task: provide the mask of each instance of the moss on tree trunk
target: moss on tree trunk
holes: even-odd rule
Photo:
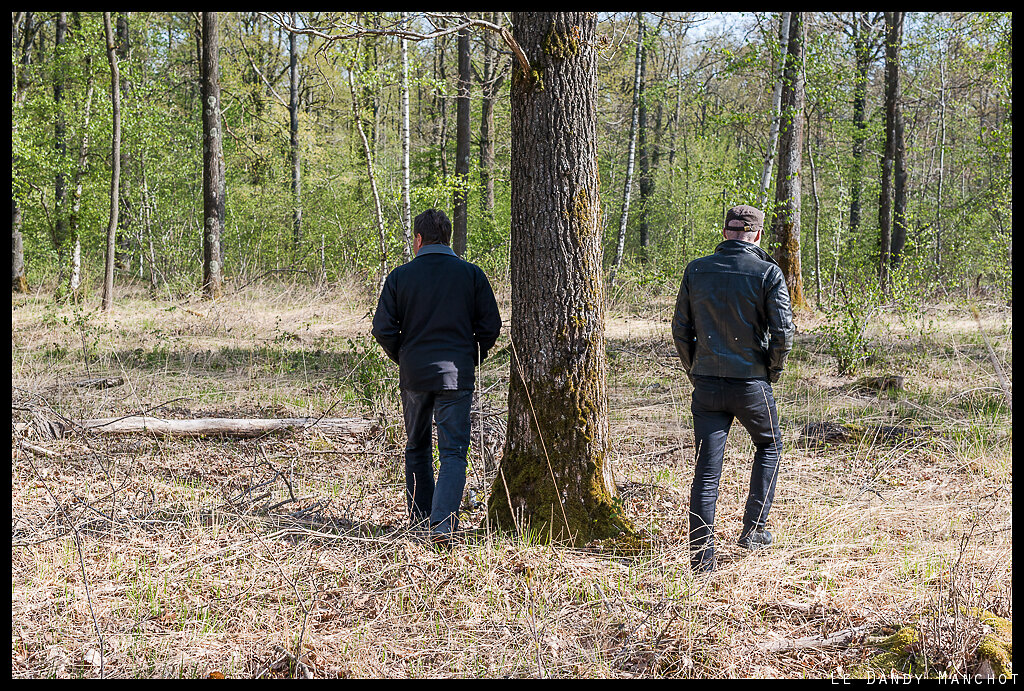
[[[489,519],[502,528],[534,530],[539,536],[579,544],[616,535],[629,528],[618,510],[614,485],[607,470],[608,437],[600,208],[595,121],[596,54],[593,49],[597,16],[582,12],[515,13],[515,36],[536,74],[543,74],[543,83],[516,73],[512,82],[511,231],[512,345],[508,432],[499,474],[492,489],[488,510]]]

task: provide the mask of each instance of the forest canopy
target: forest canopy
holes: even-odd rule
[[[500,31],[511,21],[504,13],[218,13],[220,105],[223,154],[223,211],[220,262],[228,287],[276,273],[329,281],[355,273],[375,286],[382,270],[406,259],[410,213],[432,206],[466,218],[464,256],[498,277],[508,275],[510,89],[518,59]],[[804,84],[799,249],[804,290],[811,302],[828,302],[852,275],[878,276],[883,253],[898,270],[892,278],[931,290],[988,286],[1009,290],[1011,274],[1012,48],[1010,13],[907,13],[901,20],[895,100],[903,142],[904,246],[888,248],[879,209],[887,140],[886,21],[882,13],[803,13],[799,72]],[[774,210],[780,109],[773,100],[782,76],[781,13],[606,13],[598,20],[598,155],[605,269],[627,283],[675,285],[687,261],[714,248],[725,208],[744,202]],[[101,12],[12,13],[12,244],[23,246],[23,280],[63,295],[79,291],[70,284],[78,261],[85,289],[102,276],[111,206],[112,83]],[[203,203],[202,28],[195,12],[112,13],[121,116],[115,280],[140,282],[165,295],[189,294],[203,283]]]

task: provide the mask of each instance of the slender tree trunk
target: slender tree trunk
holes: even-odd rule
[[[637,13],[638,25],[637,45],[635,57],[635,74],[633,88],[632,113],[623,196],[622,209],[617,237],[616,252],[611,266],[609,280],[610,285],[614,286],[617,274],[623,259],[626,230],[628,219],[635,161],[635,156],[639,123],[639,112],[641,73],[641,65],[643,60],[644,44],[644,25],[640,18],[641,13]]]
[[[780,56],[778,78],[773,89],[773,117],[769,131],[769,139],[763,167],[758,199],[759,198],[762,209],[766,202],[778,143],[781,115],[785,59],[788,41],[791,12],[783,12],[778,14],[780,19],[779,43],[780,47]]]
[[[853,169],[851,175],[850,198],[850,227],[849,242],[855,242],[861,219],[861,192],[865,151],[865,144],[867,137],[866,99],[873,38],[873,31],[867,13],[854,13],[853,24],[853,40],[855,56],[855,66],[853,112],[854,131],[852,148],[853,160]]]
[[[386,236],[386,229],[373,164],[373,156],[369,141],[367,137],[359,110],[359,106],[352,74],[351,68],[346,71],[351,96],[354,115],[357,128],[363,147],[364,157],[366,161],[368,177],[370,182],[375,211],[375,216],[378,233],[380,264],[379,286],[383,285],[388,273]]]
[[[293,213],[293,246],[298,247],[302,241],[302,201],[301,178],[301,153],[299,139],[299,132],[298,113],[299,81],[297,35],[295,32],[289,32],[289,122],[291,165],[291,182]],[[296,13],[292,11],[290,20],[292,25],[296,26]]]
[[[458,87],[456,129],[456,188],[453,201],[453,225],[452,248],[459,257],[465,256],[467,241],[468,210],[467,202],[471,128],[470,121],[470,94],[471,74],[469,36],[469,28],[463,28],[458,35]]]
[[[81,253],[80,216],[83,181],[86,172],[89,144],[89,127],[91,116],[91,107],[94,91],[91,56],[85,55],[86,95],[81,139],[74,179],[74,189],[68,223],[70,235],[71,254],[68,284],[68,297],[75,301],[79,299],[81,279]]]
[[[204,203],[203,268],[203,295],[205,299],[218,299],[222,294],[222,284],[221,241],[224,225],[223,157],[220,100],[218,14],[214,12],[202,12],[202,81],[204,150],[203,161]]]
[[[494,142],[492,133],[494,128],[494,103],[503,78],[497,71],[498,55],[494,45],[493,32],[485,31],[483,37],[484,43],[479,160],[482,191],[481,206],[485,221],[492,230],[494,225]],[[502,14],[494,11],[489,19],[492,23],[500,25]]]
[[[442,179],[446,179],[448,175],[448,170],[446,150],[448,134],[447,74],[445,62],[445,41],[443,37],[435,41],[437,61],[436,65],[435,78],[442,86],[443,91],[438,97],[440,114],[438,136],[439,165]]]
[[[891,258],[893,268],[901,266],[907,237],[907,218],[906,214],[908,182],[906,160],[906,150],[904,136],[904,119],[898,103],[894,131],[895,140],[893,215],[893,222]]]
[[[649,230],[648,205],[653,192],[653,181],[651,169],[651,146],[648,138],[647,107],[645,92],[647,64],[647,50],[645,45],[640,57],[637,108],[638,113],[637,118],[638,127],[637,134],[637,141],[639,172],[638,178],[639,196],[639,226],[638,230],[641,262],[647,262],[650,241]],[[643,22],[642,13],[638,13],[637,21],[641,23],[640,33],[646,41],[646,27]]]
[[[803,106],[804,102],[803,57],[804,30],[802,12],[792,12],[784,71],[785,76],[782,98],[782,116],[780,124],[780,139],[779,162],[776,181],[775,214],[772,230],[775,259],[781,268],[786,279],[793,309],[806,308],[802,281],[800,235],[801,169],[803,142]]]
[[[939,165],[936,192],[935,215],[934,225],[935,229],[935,262],[936,272],[941,271],[943,228],[943,217],[942,213],[944,174],[944,160],[946,137],[946,82],[945,63],[946,57],[944,39],[939,39],[939,69],[940,79],[939,102],[939,127],[940,131],[939,152]]]
[[[27,67],[30,61],[33,29],[33,16],[31,12],[25,12],[20,22],[16,21],[12,23],[12,46],[16,45],[18,27],[21,26],[24,38],[22,45],[20,61],[12,61],[12,91],[15,97],[11,108],[19,106],[24,102],[28,79],[24,77],[25,69],[18,71],[18,64]],[[25,268],[23,238],[21,231],[21,207],[16,189],[12,184],[12,291],[26,293],[29,289]],[[12,172],[18,170],[18,159],[12,152]],[[17,122],[12,109],[12,128],[17,128]]]
[[[882,163],[879,203],[880,252],[878,263],[878,273],[883,289],[887,289],[892,245],[892,215],[893,169],[896,156],[897,140],[896,136],[898,109],[900,48],[902,29],[902,12],[885,12],[885,23],[886,46],[885,55],[885,146]]]
[[[817,179],[810,134],[805,137],[808,158],[811,174],[812,192],[814,203],[814,221],[813,225],[814,243],[814,263],[816,298],[816,305],[820,310],[821,304],[821,278],[820,255],[820,236],[819,232],[820,202],[818,191]]]
[[[489,500],[488,519],[503,528],[531,529],[544,539],[565,540],[580,544],[617,534],[626,527],[614,508],[615,485],[609,473],[605,346],[596,119],[596,13],[566,12],[517,12],[513,14],[514,37],[527,56],[532,75],[514,66],[511,89],[511,331],[512,353],[508,403],[508,426],[503,458]]]
[[[102,300],[102,310],[107,311],[112,308],[116,234],[118,226],[120,171],[121,162],[120,151],[121,123],[118,61],[109,12],[104,12],[103,17],[106,41],[106,50],[111,72],[111,94],[113,119],[112,132],[112,170],[110,188],[110,217],[107,233],[107,245],[104,282]]]
[[[58,12],[55,34],[55,66],[56,72],[54,77],[53,96],[55,113],[54,136],[54,158],[57,169],[54,180],[54,246],[58,254],[58,261],[63,265],[62,259],[67,248],[66,187],[65,159],[66,155],[66,120],[64,114],[64,91],[65,83],[64,72],[66,68],[62,57],[67,37],[67,12]]]
[[[119,189],[119,203],[122,208],[119,214],[116,238],[115,265],[115,271],[130,271],[132,260],[131,233],[129,226],[131,218],[131,202],[129,196]],[[117,12],[114,21],[116,54],[119,66],[129,59],[130,53],[130,41],[128,27],[128,14],[123,12]],[[128,147],[121,147],[120,156],[121,180],[125,179],[129,164],[129,154]],[[123,103],[128,93],[128,81],[123,76],[120,80],[120,93],[119,97]]]
[[[401,42],[401,61],[402,67],[401,84],[402,116],[402,199],[403,255],[404,259],[407,263],[411,259],[413,240],[410,186],[410,123],[408,42],[403,38]],[[402,11],[401,16],[404,25],[408,17],[408,13]]]

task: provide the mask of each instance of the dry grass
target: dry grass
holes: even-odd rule
[[[805,316],[791,366],[776,390],[787,445],[770,525],[777,543],[766,553],[748,553],[731,544],[739,529],[753,447],[739,428],[730,437],[719,502],[720,568],[711,578],[693,579],[687,566],[685,514],[692,472],[689,385],[678,368],[667,327],[671,296],[610,310],[607,328],[612,449],[625,513],[651,538],[637,554],[543,545],[533,538],[474,530],[449,554],[437,554],[405,529],[400,429],[393,386],[380,377],[379,356],[367,336],[372,297],[354,285],[317,292],[296,285],[254,286],[217,303],[156,301],[130,292],[110,314],[52,305],[48,294],[12,298],[12,391],[15,421],[39,414],[87,417],[155,410],[160,415],[381,415],[388,424],[377,439],[344,440],[312,435],[229,441],[85,437],[12,441],[12,676],[23,677],[313,676],[318,677],[827,677],[840,674],[870,652],[857,637],[851,645],[772,650],[777,642],[921,621],[952,667],[966,672],[971,658],[966,632],[931,613],[948,602],[979,606],[1012,618],[1011,425],[973,320],[964,309],[936,306],[933,328],[885,316],[872,336],[881,348],[877,371],[905,374],[908,388],[898,398],[860,393],[835,374],[810,333],[815,318]],[[871,439],[821,450],[800,444],[800,427],[815,419],[932,426],[936,435],[894,444]],[[485,395],[485,448],[499,448],[507,357],[499,352],[479,378]],[[1009,372],[1012,323],[1009,311],[989,310],[984,327]],[[475,444],[466,501],[482,500],[489,483]],[[128,383],[112,390],[75,387],[81,378],[122,375]],[[469,506],[463,523],[479,527],[483,511]]]

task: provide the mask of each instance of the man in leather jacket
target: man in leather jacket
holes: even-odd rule
[[[734,418],[748,431],[756,448],[739,544],[751,550],[767,547],[773,539],[765,527],[775,490],[782,444],[778,417],[771,384],[779,379],[791,348],[794,331],[789,295],[784,276],[776,262],[758,246],[762,235],[764,214],[753,207],[742,205],[728,210],[723,237],[713,254],[688,263],[677,298],[671,330],[682,365],[694,387],[691,409],[694,417],[696,464],[689,509],[689,536],[692,568],[696,572],[710,572],[715,566],[714,543],[714,517],[727,435]]]

